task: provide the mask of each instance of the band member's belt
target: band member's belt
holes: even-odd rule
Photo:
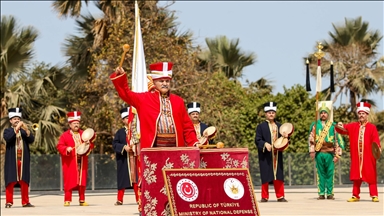
[[[158,133],[156,137],[155,146],[156,147],[176,147],[176,135],[175,133],[171,134],[165,133]]]
[[[334,152],[334,144],[332,143],[324,142],[322,145],[321,150],[320,148],[319,152]]]
[[[22,158],[22,149],[17,149],[17,160],[21,160]]]
[[[333,143],[329,143],[325,142],[321,145],[324,146],[328,147],[332,147],[335,145]]]

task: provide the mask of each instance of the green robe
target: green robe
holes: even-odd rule
[[[317,172],[317,177],[318,195],[334,195],[333,191],[334,185],[334,164],[333,160],[334,156],[334,152],[317,152],[315,157]],[[329,129],[327,134],[324,139],[324,142],[330,143],[334,144],[335,151],[339,148],[344,149],[345,144],[343,139],[341,135],[335,131],[335,123],[333,123]],[[320,119],[319,121],[318,119],[316,127],[316,135],[315,146],[320,136],[323,129],[323,125]],[[309,134],[311,135],[315,122],[313,122],[309,129]],[[328,123],[325,122],[324,126]]]

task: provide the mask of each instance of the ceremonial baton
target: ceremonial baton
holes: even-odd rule
[[[315,129],[314,140],[316,143],[316,133],[317,127],[316,129],[318,117],[318,104],[319,96],[321,92],[321,57],[322,59],[325,55],[326,54],[322,51],[323,47],[324,46],[320,43],[322,42],[318,42],[317,49],[318,47],[318,51],[315,52],[314,55],[317,59],[318,66],[317,66],[316,85],[316,104],[315,123]]]
[[[119,67],[121,68],[123,64],[125,57],[126,54],[129,50],[130,46],[128,44],[124,44],[123,47],[123,52],[120,63]]]

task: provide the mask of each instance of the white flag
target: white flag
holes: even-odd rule
[[[321,74],[321,68],[319,65],[317,68],[317,73],[316,80],[317,78],[316,83],[316,92],[321,92],[322,79]]]
[[[134,46],[133,57],[132,78],[132,90],[135,92],[144,92],[148,91],[147,82],[147,77],[144,50],[142,38],[140,19],[140,12],[138,6],[137,1],[135,1],[135,25]]]
[[[134,47],[133,56],[132,79],[132,85],[131,87],[132,91],[137,92],[146,92],[148,91],[147,80],[146,65],[145,60],[144,49],[143,45],[141,28],[140,19],[140,13],[137,1],[135,1],[135,24]],[[137,121],[137,126],[136,128],[138,133],[140,134],[140,123],[138,118]]]

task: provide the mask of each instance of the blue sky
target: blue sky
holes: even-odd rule
[[[325,39],[329,39],[328,32],[333,30],[332,23],[342,25],[345,18],[355,18],[362,15],[364,21],[368,21],[372,30],[379,30],[383,35],[384,23],[383,18],[384,5],[382,1],[368,2],[282,2],[272,1],[274,2],[247,1],[243,2],[217,1],[206,2],[178,1],[169,8],[175,10],[180,24],[179,29],[183,31],[189,30],[193,32],[196,45],[205,46],[205,38],[212,38],[220,35],[224,35],[231,39],[240,38],[240,47],[247,52],[254,52],[257,56],[257,62],[252,66],[246,67],[243,80],[256,81],[262,77],[272,80],[275,86],[274,93],[283,92],[283,86],[289,88],[296,84],[305,84],[305,67],[301,58],[315,51],[316,42]],[[74,19],[59,19],[57,15],[52,9],[50,1],[23,2],[1,1],[1,15],[14,15],[18,20],[21,26],[32,25],[39,30],[40,36],[35,45],[36,56],[35,60],[54,64],[63,64],[66,60],[61,51],[62,45],[68,35],[77,33]],[[384,102],[382,95],[372,95],[368,98],[375,100],[379,110],[383,110]],[[94,14],[100,14],[91,3],[88,8],[84,8],[84,13],[88,10]],[[378,50],[380,55],[384,55],[383,39]],[[311,80],[312,93],[315,94],[315,79]],[[329,84],[329,77],[323,80],[323,88]],[[342,96],[337,103],[345,102],[346,97]],[[161,5],[167,4],[161,1]]]

